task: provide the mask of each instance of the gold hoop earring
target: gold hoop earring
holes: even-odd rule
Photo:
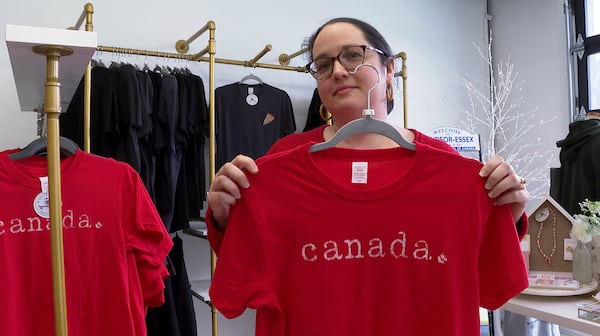
[[[388,101],[392,101],[394,98],[394,93],[392,85],[391,84],[386,87],[386,96]]]
[[[326,109],[322,103],[319,108],[319,114],[322,120],[326,122],[330,120],[332,117],[331,113],[328,111]]]

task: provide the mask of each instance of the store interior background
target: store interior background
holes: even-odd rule
[[[567,39],[563,0],[428,0],[418,1],[396,0],[374,0],[363,2],[307,0],[291,4],[273,0],[251,1],[210,1],[202,0],[142,1],[103,0],[94,2],[93,22],[99,45],[160,51],[175,53],[175,42],[180,39],[188,39],[210,20],[215,21],[216,57],[243,61],[252,59],[269,43],[273,49],[260,59],[261,63],[277,64],[280,53],[290,54],[301,49],[303,40],[328,19],[339,16],[351,16],[370,22],[385,36],[395,52],[407,52],[408,81],[407,98],[408,113],[407,126],[423,131],[444,126],[461,127],[462,109],[468,108],[466,90],[457,81],[457,77],[471,77],[485,82],[489,74],[487,66],[475,47],[487,48],[487,28],[492,28],[494,61],[506,61],[509,56],[521,84],[518,94],[523,96],[521,112],[535,111],[537,119],[552,121],[537,125],[522,137],[541,144],[537,150],[550,153],[549,160],[541,160],[536,166],[559,167],[558,150],[555,143],[567,134],[570,119]],[[0,114],[0,150],[25,146],[36,137],[36,112],[21,111],[6,45],[3,40],[0,44],[0,100],[3,104]],[[218,64],[215,68],[215,87],[235,82],[252,72],[266,83],[286,91],[292,99],[298,130],[302,130],[313,91],[317,84],[309,74],[289,71]],[[59,28],[65,28],[75,24],[86,2],[77,0],[64,0],[57,2],[42,2],[34,0],[21,0],[4,6],[0,12],[0,34],[4,40],[6,24]],[[208,89],[208,64],[204,62],[189,62],[160,58],[104,53],[94,56],[106,63],[123,61],[141,65],[147,63],[152,67],[157,64],[188,68],[203,79]],[[185,251],[191,279],[206,273],[206,267],[193,267],[194,263],[206,263],[209,250],[204,246]],[[231,327],[221,327],[221,335],[245,335],[240,329],[251,335],[252,316],[245,315]],[[210,319],[205,306],[199,306],[198,335],[210,335]],[[401,83],[395,91],[396,107],[389,118],[394,123],[403,125]],[[206,32],[190,45],[190,53],[198,52],[206,47],[208,36]],[[301,66],[308,62],[304,55],[291,60],[291,66]],[[541,200],[541,196],[530,201],[531,208]]]

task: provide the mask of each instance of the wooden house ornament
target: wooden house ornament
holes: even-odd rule
[[[569,244],[565,244],[565,239],[570,239],[570,233],[574,220],[572,216],[550,196],[545,196],[538,206],[528,213],[529,221],[528,235],[530,252],[529,257],[529,268],[530,272],[534,271],[551,272],[572,272],[572,262],[569,256]]]

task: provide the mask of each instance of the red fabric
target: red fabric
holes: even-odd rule
[[[329,125],[323,125],[321,126],[310,130],[306,132],[292,134],[282,138],[275,142],[266,155],[268,155],[292,149],[298,146],[306,144],[310,142],[321,142],[325,141],[323,134],[324,129]],[[208,239],[213,250],[218,254],[223,237],[223,232],[216,229],[212,221],[212,212],[209,206],[206,213],[206,219],[208,231]],[[426,136],[418,131],[410,129],[415,135],[414,142],[427,144],[446,151],[457,153],[453,148],[446,143],[442,141]]]
[[[340,148],[309,154],[307,145],[259,159],[260,173],[248,176],[251,187],[242,191],[242,197],[231,210],[228,227],[221,246],[210,293],[211,300],[219,311],[229,318],[238,317],[247,307],[257,309],[256,336],[355,335],[433,335],[460,336],[479,335],[479,306],[494,310],[527,287],[528,279],[510,209],[506,206],[494,206],[483,186],[484,180],[477,175],[482,163],[417,143],[416,153],[401,148],[374,150],[355,150]],[[350,183],[352,162],[368,162],[367,184]]]
[[[328,125],[324,125],[306,132],[293,134],[280,139],[270,148],[266,155],[282,152],[310,142],[324,142],[323,131]],[[209,206],[206,213],[206,219],[208,231],[208,237],[210,244],[214,251],[218,254],[224,233],[216,229],[212,221],[212,212]],[[425,135],[417,130],[411,129],[415,136],[414,143],[426,144],[441,150],[458,154],[458,152],[445,142]],[[517,229],[520,239],[524,237],[528,230],[528,219],[525,212],[517,224]]]
[[[101,336],[112,335],[146,335],[145,314],[147,306],[156,306],[163,303],[164,275],[166,271],[164,261],[172,246],[171,240],[138,174],[127,164],[78,151],[76,155],[71,156],[61,161],[61,179],[66,300],[69,335]],[[53,297],[49,221],[34,212],[33,200],[41,191],[39,176],[47,176],[46,159],[37,156],[13,162],[5,153],[0,155],[0,205],[0,260],[5,276],[0,277],[0,314],[3,318],[0,328],[0,335],[54,335]]]

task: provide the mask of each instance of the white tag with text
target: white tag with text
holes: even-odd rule
[[[352,173],[351,182],[354,183],[366,184],[367,183],[368,171],[368,162],[353,162],[352,165]]]

